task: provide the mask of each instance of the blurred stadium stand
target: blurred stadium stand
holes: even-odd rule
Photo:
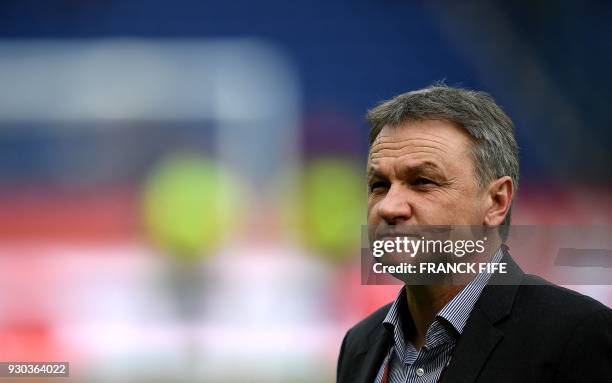
[[[79,381],[175,381],[332,382],[340,340],[349,325],[394,297],[397,286],[360,286],[359,261],[359,221],[354,225],[357,240],[352,248],[343,226],[362,212],[358,190],[349,198],[334,191],[349,190],[363,169],[367,152],[367,129],[362,118],[368,108],[393,95],[439,81],[490,92],[514,120],[521,153],[521,187],[513,221],[520,224],[612,225],[611,114],[608,103],[612,96],[612,5],[608,2],[480,2],[371,0],[311,1],[51,1],[0,1],[0,360],[71,360],[71,374]],[[151,213],[160,221],[180,210],[185,222],[152,228],[145,199],[156,173],[168,159],[196,154],[195,170],[179,180],[211,193],[207,203],[186,198],[181,186],[156,186],[154,206],[171,206]],[[341,204],[348,218],[334,220],[336,235],[321,235],[321,227],[330,223],[315,209]],[[610,286],[574,286],[610,305],[612,297]],[[212,221],[219,225],[216,238],[192,236]],[[227,198],[228,209],[215,212],[217,194]],[[211,211],[204,222],[192,212]],[[347,169],[348,178],[338,177],[337,168]],[[220,181],[214,174],[225,174],[230,181]]]

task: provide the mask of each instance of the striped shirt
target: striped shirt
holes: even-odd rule
[[[383,377],[387,368],[387,383],[409,383],[413,382],[426,383],[433,383],[438,381],[444,369],[450,362],[452,353],[476,302],[480,296],[490,277],[488,273],[479,273],[450,301],[444,306],[426,332],[425,344],[418,352],[411,342],[406,340],[401,323],[412,325],[408,308],[405,288],[402,288],[383,322],[386,330],[393,334],[394,341],[378,372],[375,383],[383,383]],[[495,263],[500,262],[503,252],[500,248],[490,262]]]

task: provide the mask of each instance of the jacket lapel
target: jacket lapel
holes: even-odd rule
[[[471,383],[475,381],[486,362],[490,354],[498,343],[503,339],[504,333],[493,325],[505,318],[510,314],[518,286],[523,275],[522,271],[505,250],[505,253],[501,261],[507,263],[508,274],[495,274],[483,291],[470,316],[452,356],[451,362],[443,378],[442,382]]]
[[[443,382],[463,383],[474,382],[480,371],[484,365],[489,355],[497,344],[503,338],[503,332],[493,327],[484,314],[479,310],[475,308],[471,315],[458,344],[457,345],[447,371],[444,376]]]

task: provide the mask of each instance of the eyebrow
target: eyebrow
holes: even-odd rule
[[[379,170],[371,166],[368,167],[368,168],[366,177],[368,181],[378,178],[386,178],[386,176]]]
[[[401,175],[405,176],[405,173],[432,173],[439,176],[443,175],[441,168],[435,163],[428,161],[424,162],[414,166],[410,166],[402,168],[402,173]]]
[[[436,176],[445,176],[442,170],[436,163],[429,161],[425,161],[412,166],[404,166],[399,174],[400,178],[405,178],[412,174],[427,173],[432,173]],[[370,165],[367,172],[367,180],[369,181],[376,178],[387,178],[385,174],[378,169]]]

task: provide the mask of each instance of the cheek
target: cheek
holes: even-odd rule
[[[377,224],[380,219],[378,214],[377,213],[376,202],[370,199],[368,199],[367,212],[367,219],[368,225],[370,225]]]
[[[415,202],[413,211],[415,216],[420,217],[422,222],[426,222],[429,224],[465,224],[472,221],[471,215],[474,213],[469,199],[466,199],[464,194],[447,191],[435,193],[426,196]]]
[[[457,199],[456,205],[453,210],[455,215],[454,219],[458,224],[479,225],[482,223],[482,203],[475,195],[471,195],[467,192],[466,195],[461,198]]]

